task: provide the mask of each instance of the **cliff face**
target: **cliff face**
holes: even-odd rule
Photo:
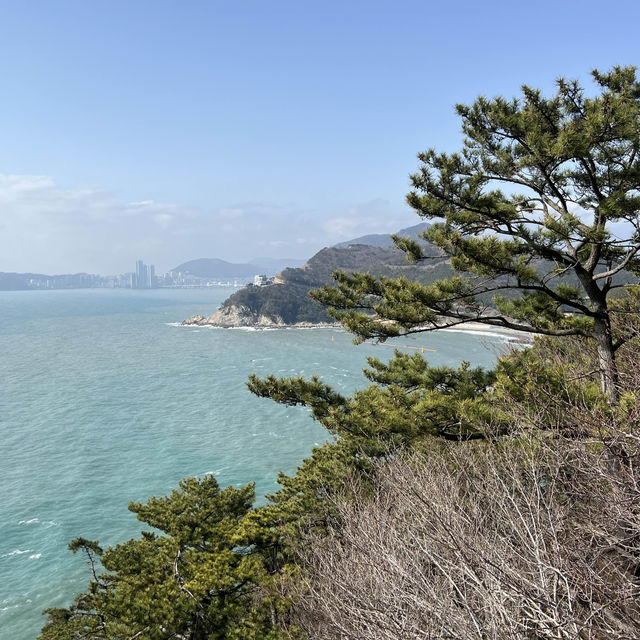
[[[331,275],[336,270],[351,272],[364,272],[392,277],[404,277],[422,282],[428,282],[451,275],[451,268],[444,257],[420,266],[407,263],[404,253],[394,247],[384,247],[359,244],[352,244],[345,247],[326,248],[314,255],[303,267],[285,269],[277,278],[277,284],[259,287],[250,285],[234,293],[223,303],[218,311],[210,316],[194,316],[183,324],[212,325],[222,327],[238,327],[245,326],[268,327],[333,324],[333,320],[323,307],[309,297],[308,291],[333,282]],[[434,255],[437,249],[429,248],[430,255]]]

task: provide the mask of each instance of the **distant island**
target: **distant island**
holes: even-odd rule
[[[256,327],[313,326],[335,323],[323,307],[312,299],[307,293],[311,290],[333,282],[331,275],[334,271],[362,272],[393,277],[403,276],[409,279],[425,283],[450,276],[452,272],[446,257],[433,260],[426,264],[412,265],[407,262],[405,254],[395,247],[390,234],[381,234],[360,237],[319,251],[302,267],[285,269],[277,276],[263,283],[249,285],[232,294],[213,315],[196,315],[184,321],[184,325],[231,327],[252,326]],[[418,240],[420,233],[428,227],[424,223],[400,230],[397,235]],[[430,255],[440,255],[439,249],[420,239],[424,245],[429,245]]]

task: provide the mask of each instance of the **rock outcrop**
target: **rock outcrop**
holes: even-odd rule
[[[254,327],[259,328],[296,327],[327,326],[333,326],[338,323],[331,322],[301,321],[295,322],[286,322],[282,317],[276,316],[269,316],[252,312],[248,307],[231,305],[223,308],[210,316],[195,315],[180,324],[187,326],[214,326],[222,328]]]
[[[207,325],[225,328],[242,327],[282,327],[288,325],[282,318],[276,317],[271,317],[261,314],[257,314],[247,307],[243,305],[237,306],[231,305],[222,308],[211,316],[195,315],[180,324],[186,325],[207,326]]]

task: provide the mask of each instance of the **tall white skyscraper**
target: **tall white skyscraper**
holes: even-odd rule
[[[135,284],[135,288],[140,289],[149,289],[155,287],[155,270],[154,265],[147,265],[141,260],[136,261]]]

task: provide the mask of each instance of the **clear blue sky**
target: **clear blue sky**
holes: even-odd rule
[[[262,255],[306,258],[323,246],[370,232],[390,232],[419,221],[404,203],[409,173],[417,168],[415,153],[430,146],[450,151],[460,146],[459,122],[452,109],[456,102],[471,102],[478,94],[515,96],[522,82],[552,91],[554,79],[561,75],[588,82],[590,69],[640,63],[640,3],[629,1],[452,2],[246,1],[0,0],[0,215],[0,271],[89,272],[110,273],[131,270],[136,257],[155,263],[161,272],[194,257],[216,257],[238,262]]]

